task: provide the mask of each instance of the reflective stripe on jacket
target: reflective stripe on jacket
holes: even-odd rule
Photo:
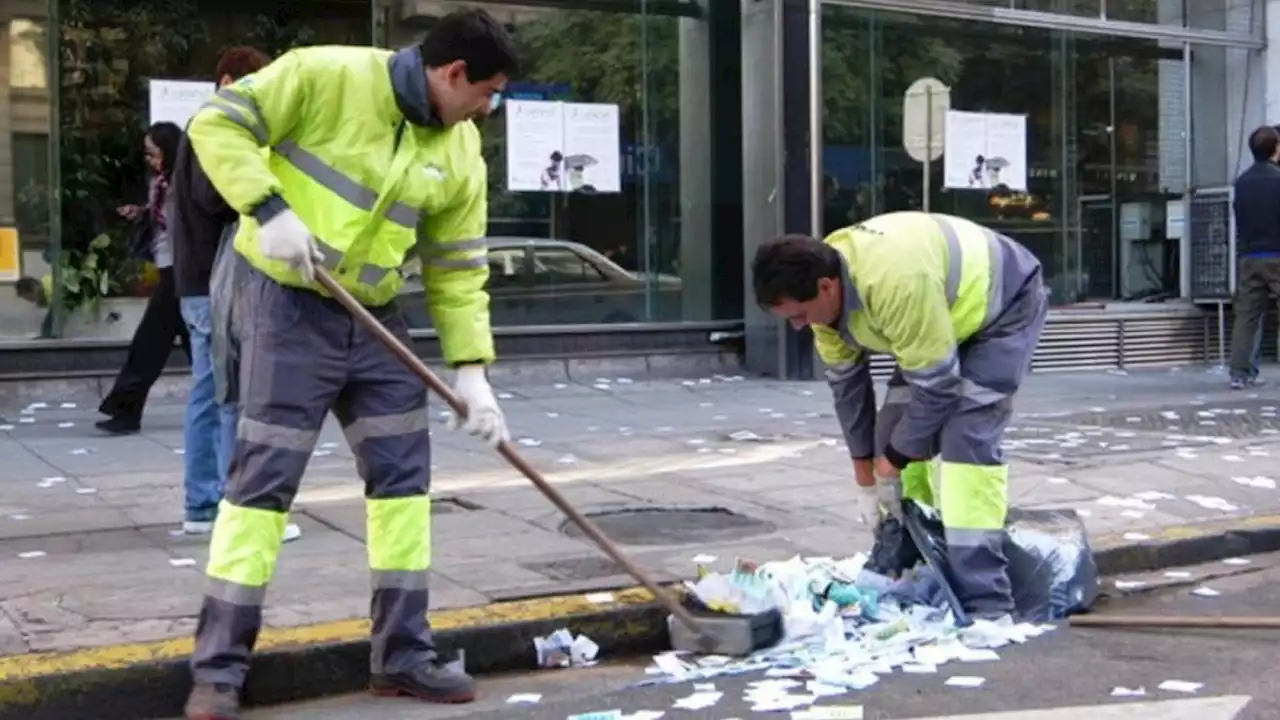
[[[395,63],[421,63],[415,49],[393,51],[356,47],[320,46],[292,50],[261,70],[221,89],[191,121],[188,134],[202,166],[220,194],[243,218],[233,246],[253,266],[280,284],[321,291],[285,264],[262,257],[257,241],[259,224],[286,207],[292,208],[313,233],[329,267],[341,285],[366,305],[381,306],[394,300],[404,280],[399,270],[415,247],[421,256],[426,299],[447,362],[491,362],[494,354],[489,318],[487,247],[484,240],[487,218],[487,170],[481,154],[479,130],[469,121],[450,125],[409,122],[400,104],[409,82],[426,107],[425,76],[420,66],[398,73]]]
[[[825,241],[839,251],[844,269],[842,317],[831,327],[812,325],[817,352],[828,367],[828,378],[836,395],[837,412],[853,457],[870,457],[873,444],[874,397],[870,392],[868,352],[893,354],[903,376],[912,386],[913,401],[923,402],[931,411],[930,424],[941,423],[959,397],[984,392],[981,388],[966,386],[960,375],[958,346],[988,326],[1012,303],[1020,287],[1040,273],[1040,263],[1026,248],[976,223],[956,217],[918,212],[901,212],[882,215],[830,234]],[[932,439],[928,428],[913,428],[906,422],[894,441],[910,436],[909,447],[894,447],[910,457],[922,457],[926,443]]]

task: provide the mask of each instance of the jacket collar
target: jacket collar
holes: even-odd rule
[[[409,46],[396,51],[387,62],[391,83],[397,106],[408,121],[416,125],[430,127],[438,127],[442,124],[430,100],[421,52],[419,46]]]

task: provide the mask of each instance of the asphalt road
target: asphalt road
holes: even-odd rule
[[[1026,644],[1000,649],[1000,661],[944,664],[936,674],[892,674],[866,690],[820,699],[813,707],[862,706],[866,718],[965,718],[971,720],[1067,720],[1074,718],[1144,720],[1274,720],[1280,717],[1280,684],[1274,680],[1280,631],[1154,630],[1060,628]],[[694,693],[691,682],[626,689],[643,679],[648,658],[635,658],[586,669],[535,672],[483,679],[479,701],[466,706],[445,707],[356,695],[248,712],[248,720],[351,720],[361,718],[433,720],[451,718],[474,720],[563,720],[578,713],[611,710],[664,712],[662,720],[788,717],[788,713],[756,714],[742,696],[749,683],[762,679],[757,675],[715,678],[712,683],[723,695],[715,706],[696,711],[673,708],[673,701]],[[1097,610],[1122,614],[1202,615],[1280,615],[1280,556],[1255,556],[1248,565],[1215,564],[1185,569],[1192,577],[1168,578],[1163,572],[1144,579],[1149,584],[1138,594],[1105,601]],[[1160,690],[1156,687],[1170,679],[1203,684],[1193,693]],[[945,685],[951,676],[980,676],[985,684],[972,690]],[[1145,688],[1145,697],[1111,697],[1115,687]],[[509,704],[508,698],[521,692],[541,695],[536,704]],[[1214,598],[1191,594],[1201,586],[1221,593]],[[636,715],[644,720],[656,720],[657,715]]]

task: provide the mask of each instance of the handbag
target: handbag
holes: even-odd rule
[[[154,236],[155,232],[154,219],[149,211],[144,211],[133,220],[127,232],[125,245],[128,256],[132,258],[147,261],[154,261]]]

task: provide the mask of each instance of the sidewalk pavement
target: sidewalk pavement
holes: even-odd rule
[[[609,533],[628,546],[640,562],[668,580],[690,575],[694,554],[716,555],[723,566],[739,556],[770,560],[798,553],[845,556],[870,545],[870,532],[853,517],[851,465],[841,442],[825,385],[718,376],[688,380],[635,381],[608,377],[593,383],[500,388],[521,451],[585,512],[600,513]],[[206,542],[172,535],[182,508],[181,407],[172,403],[149,408],[143,435],[110,439],[95,434],[92,408],[52,402],[0,413],[0,655],[38,653],[190,636],[198,608]],[[1267,391],[1227,393],[1223,375],[1188,370],[1033,375],[1025,389],[1006,445],[1012,458],[1011,503],[1026,507],[1077,507],[1094,535],[1137,533],[1154,537],[1156,527],[1280,512],[1273,452],[1280,455],[1280,400]],[[514,599],[632,585],[618,568],[564,522],[554,508],[488,448],[444,429],[445,412],[434,406],[433,609],[468,608]],[[323,433],[292,514],[305,535],[283,550],[266,613],[267,625],[286,628],[367,615],[362,488],[339,428],[331,421]]]

